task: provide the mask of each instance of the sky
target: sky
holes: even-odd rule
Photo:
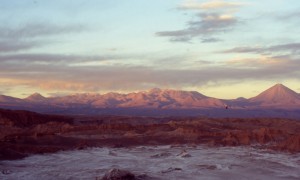
[[[113,91],[122,93],[142,91],[157,87],[163,89],[194,90],[208,96],[226,99],[255,96],[266,89],[277,83],[281,83],[300,93],[300,0],[294,0],[153,0],[23,0],[0,0],[0,94],[23,98],[37,91],[45,96],[56,96],[86,92],[105,93]]]

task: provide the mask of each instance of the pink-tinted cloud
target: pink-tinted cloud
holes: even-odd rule
[[[215,0],[204,2],[199,2],[196,0],[187,0],[180,4],[178,8],[180,9],[189,10],[207,10],[216,9],[233,8],[239,7],[245,4],[238,2],[231,2],[220,0]]]
[[[28,61],[23,62],[21,61],[16,65],[5,63],[0,66],[0,77],[13,80],[16,84],[20,84],[33,87],[38,87],[42,89],[56,91],[60,90],[81,91],[94,92],[92,91],[138,90],[147,89],[155,87],[170,88],[178,88],[196,86],[202,86],[208,83],[213,82],[235,81],[237,80],[242,81],[248,79],[258,79],[262,80],[283,79],[291,77],[298,77],[300,74],[299,70],[300,62],[296,59],[270,57],[263,59],[241,59],[230,62],[224,62],[224,64],[212,64],[196,69],[170,69],[166,67],[162,69],[157,67],[135,66],[117,65],[119,66],[79,66],[73,67],[63,63],[60,64],[50,63],[46,65],[33,63],[28,66]]]

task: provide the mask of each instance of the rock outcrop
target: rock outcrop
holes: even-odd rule
[[[114,147],[125,147],[141,145],[155,145],[206,144],[212,146],[248,146],[253,145],[281,151],[300,152],[300,121],[284,119],[260,118],[247,119],[227,118],[225,119],[172,117],[160,118],[147,118],[114,116],[76,117],[46,115],[23,111],[0,110],[0,159],[14,159],[37,153],[49,153],[61,150],[82,149],[89,147],[101,147],[105,146]],[[171,155],[167,153],[153,155],[153,158],[161,158]],[[186,152],[181,152],[180,157],[188,157],[191,155]],[[111,152],[110,155],[115,155]]]
[[[137,179],[135,175],[132,173],[128,171],[114,168],[112,169],[111,169],[106,173],[105,174],[101,179],[102,180],[135,180]]]

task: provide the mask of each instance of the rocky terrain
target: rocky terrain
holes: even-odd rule
[[[252,146],[281,151],[300,152],[300,121],[284,119],[262,118],[245,119],[239,118],[221,118],[217,119],[213,118],[195,117],[163,117],[159,118],[143,117],[115,116],[66,116],[46,115],[25,111],[2,110],[0,112],[0,159],[18,159],[33,154],[54,152],[62,150],[81,149],[88,147],[128,147],[140,145],[174,145],[187,144],[192,145],[203,144],[214,147],[219,146]]]

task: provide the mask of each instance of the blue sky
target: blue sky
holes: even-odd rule
[[[0,0],[0,62],[0,94],[24,97],[34,92],[40,92],[46,96],[72,93],[89,92],[96,92],[103,93],[111,91],[126,92],[145,90],[156,87],[172,89],[196,90],[206,95],[222,98],[252,97],[276,83],[282,83],[300,93],[299,67],[300,43],[299,30],[300,2],[295,0],[239,0],[235,1],[219,0],[206,1],[202,0],[101,0],[53,0],[49,1],[35,0],[10,1]]]

